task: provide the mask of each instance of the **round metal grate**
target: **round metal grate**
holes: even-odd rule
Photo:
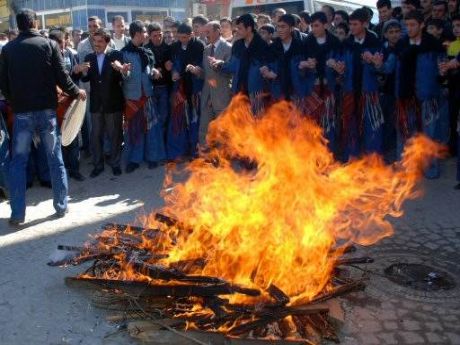
[[[434,291],[449,290],[455,288],[455,279],[447,273],[439,270],[439,269],[422,264],[410,263],[394,263],[385,269],[384,272],[385,276],[392,282],[402,286],[417,290],[430,292]]]

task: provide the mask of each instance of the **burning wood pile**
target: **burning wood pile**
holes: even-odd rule
[[[197,268],[202,269],[205,264],[205,258],[175,262],[167,266],[158,263],[166,256],[160,252],[144,249],[142,245],[147,240],[152,244],[165,234],[158,229],[145,229],[138,227],[116,224],[106,224],[103,228],[104,232],[83,247],[60,245],[57,249],[67,253],[66,258],[48,263],[52,266],[79,265],[90,262],[90,267],[80,276],[66,278],[66,284],[71,287],[84,288],[108,292],[124,303],[117,308],[134,310],[143,313],[144,318],[153,318],[162,322],[169,329],[188,330],[192,329],[209,332],[220,332],[232,338],[288,339],[313,345],[322,338],[339,342],[335,328],[328,316],[329,308],[324,302],[351,292],[364,289],[365,276],[360,279],[350,279],[339,266],[369,263],[373,260],[367,257],[346,257],[336,260],[334,273],[325,290],[306,303],[294,306],[290,305],[290,297],[274,284],[270,284],[266,290],[234,284],[218,277],[189,274]],[[155,219],[168,225],[177,225],[178,222],[163,214],[156,214]],[[354,245],[339,249],[342,253],[347,254],[356,251]],[[228,298],[233,295],[244,297],[245,302],[233,302]],[[128,271],[132,278],[125,276]]]
[[[364,287],[363,279],[350,279],[339,266],[369,262],[369,258],[347,258],[352,244],[371,245],[394,232],[388,217],[401,217],[403,201],[420,196],[418,186],[424,170],[442,151],[439,145],[420,135],[409,142],[400,161],[389,166],[378,155],[371,155],[343,164],[335,160],[322,136],[322,129],[287,103],[274,104],[261,118],[252,116],[246,97],[235,97],[228,109],[210,124],[207,140],[209,148],[182,170],[168,170],[162,195],[166,206],[138,221],[144,228],[111,224],[84,248],[61,247],[75,251],[75,256],[69,261],[54,262],[53,264],[79,264],[92,261],[92,265],[81,276],[67,279],[67,284],[100,288],[129,297],[134,309],[146,311],[145,316],[156,312],[157,318],[174,320],[168,326],[170,331],[193,330],[222,333],[229,337],[296,340],[318,343],[323,338],[338,340],[328,316],[327,300]]]

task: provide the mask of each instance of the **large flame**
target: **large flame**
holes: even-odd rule
[[[299,303],[311,299],[325,288],[330,278],[335,260],[341,253],[332,249],[350,242],[369,245],[393,234],[393,228],[385,216],[400,217],[403,202],[419,195],[417,185],[427,164],[441,152],[441,147],[423,136],[415,137],[407,146],[401,161],[391,166],[385,164],[381,157],[373,154],[343,165],[335,161],[318,126],[307,118],[298,114],[293,106],[284,102],[274,105],[260,119],[252,116],[246,97],[239,96],[234,98],[230,106],[210,127],[207,140],[212,149],[188,165],[185,182],[174,182],[174,172],[168,177],[164,194],[165,206],[160,212],[182,221],[181,227],[194,230],[178,232],[174,245],[165,245],[164,249],[169,251],[169,256],[164,262],[168,264],[182,260],[205,259],[205,265],[188,273],[216,276],[236,283],[265,289],[272,283],[291,297],[291,303]],[[252,162],[256,169],[242,169],[242,162]],[[159,226],[151,216],[148,220],[150,226]]]

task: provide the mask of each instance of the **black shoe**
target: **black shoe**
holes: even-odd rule
[[[52,189],[52,185],[50,181],[40,181],[40,185],[43,187],[47,188]]]
[[[10,218],[8,223],[9,223],[10,226],[12,226],[16,227],[22,225],[24,223],[24,219],[16,219]]]
[[[54,213],[54,218],[63,218],[69,211],[69,209],[67,208],[63,211],[56,211],[55,215]]]
[[[459,183],[453,188],[456,190],[460,190],[460,183]]]
[[[94,178],[101,174],[104,170],[104,168],[94,168],[91,173],[90,176],[92,178]]]
[[[112,168],[113,175],[118,176],[120,176],[122,173],[122,171],[120,167],[116,167]]]
[[[135,170],[139,168],[139,164],[137,163],[131,163],[133,162],[129,163],[128,164],[126,168],[126,173],[131,173]]]
[[[152,170],[153,169],[157,168],[159,165],[159,163],[157,162],[149,162],[148,165],[148,169]]]
[[[75,180],[81,182],[85,180],[85,177],[79,172],[69,173],[70,178],[71,178]]]

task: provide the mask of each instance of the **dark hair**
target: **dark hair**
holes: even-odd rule
[[[447,14],[448,10],[448,5],[447,1],[442,0],[438,0],[436,1],[432,4],[433,8],[435,6],[443,6],[445,11],[446,11]]]
[[[216,20],[217,21],[211,21],[206,24],[212,26],[213,30],[215,31],[219,30],[219,31],[221,30],[221,26],[220,22]]]
[[[64,32],[62,30],[54,29],[53,30],[49,32],[49,39],[53,40],[59,43],[63,42],[65,38]]]
[[[295,26],[295,19],[293,15],[291,14],[284,14],[279,17],[278,22],[283,22],[287,24],[288,26],[293,27]]]
[[[109,43],[111,40],[111,36],[109,32],[102,28],[98,29],[94,32],[93,36],[98,36],[103,37],[106,43]],[[130,27],[130,32],[131,30],[131,25]],[[134,36],[135,35],[131,36],[134,37]]]
[[[368,12],[369,18],[368,16],[370,22],[370,20],[371,20],[374,14],[374,11],[369,7],[365,6],[361,7]]]
[[[327,24],[327,17],[325,13],[323,12],[316,12],[311,15],[311,23],[315,23],[313,22],[318,21],[323,24]]]
[[[403,2],[407,5],[411,5],[418,9],[418,8],[422,7],[420,5],[420,0],[403,0]]]
[[[194,17],[193,17],[192,21],[192,25],[196,24],[205,25],[209,22],[208,18],[202,15],[198,15]]]
[[[125,20],[123,16],[119,15],[117,15],[113,17],[112,20],[112,24],[113,24],[118,20],[123,21]]]
[[[86,32],[83,32],[81,36],[81,40],[83,40],[89,37],[90,35],[88,31],[84,31]]]
[[[134,38],[135,34],[140,32],[142,33],[145,27],[145,25],[142,21],[138,20],[136,20],[132,22],[129,27],[129,33],[131,38]]]
[[[253,32],[255,31],[255,24],[254,17],[250,14],[247,13],[240,16],[236,21],[237,26],[238,25],[242,23],[245,28],[251,27]]]
[[[403,19],[402,16],[402,8],[400,6],[396,6],[398,7],[393,8],[392,13],[392,17],[398,20],[402,20]]]
[[[343,10],[339,10],[335,12],[335,15],[340,15],[343,19],[344,21],[348,23],[349,21],[349,16],[347,12]]]
[[[231,18],[227,17],[223,17],[219,20],[220,24],[221,24],[226,22],[230,24],[232,24],[232,22]]]
[[[101,25],[102,21],[98,16],[91,16],[88,18],[88,22],[94,21],[98,21]]]
[[[17,13],[16,18],[17,25],[19,30],[22,31],[26,31],[34,27],[34,23],[37,19],[37,17],[36,12],[31,9],[25,8],[26,9],[22,9]]]
[[[270,34],[274,34],[275,30],[275,27],[273,25],[269,24],[264,24],[266,25],[262,25],[259,29],[260,30],[264,30],[268,32]]]
[[[430,25],[434,26],[438,29],[443,29],[445,25],[445,24],[444,20],[440,19],[434,19],[432,18],[427,21],[426,26],[430,26]]]
[[[352,12],[352,13],[349,18],[350,21],[359,21],[363,23],[368,22],[369,20],[369,13],[366,9],[362,8],[359,8]]]
[[[412,10],[407,14],[405,15],[404,20],[415,20],[420,24],[424,22],[424,18],[423,13],[417,10]]]
[[[77,33],[82,34],[83,33],[82,30],[78,29],[73,29],[71,32],[72,36]]]
[[[331,14],[333,18],[335,14],[335,10],[334,7],[333,7],[329,5],[324,5],[323,4],[322,9],[326,9],[327,8],[331,13]]]
[[[350,34],[349,33],[349,26],[344,22],[337,24],[336,30],[339,29],[343,29],[346,35]]]
[[[384,8],[382,7],[387,7],[389,9],[393,8],[392,7],[391,0],[378,0],[376,4],[377,9]]]
[[[310,13],[307,11],[303,11],[299,13],[300,18],[301,18],[308,24],[312,23],[311,22],[311,20]]]
[[[295,22],[295,26],[301,25],[300,24],[300,20],[301,22],[300,16],[296,14],[292,14],[292,15],[294,18]]]
[[[451,20],[452,22],[456,21],[460,21],[460,14],[455,14],[457,15],[452,16]]]
[[[178,26],[177,34],[185,34],[190,35],[192,32],[192,28],[189,24],[185,23],[183,23]]]
[[[153,32],[156,31],[162,31],[162,29],[161,24],[157,22],[152,22],[154,23],[150,23],[147,28],[147,31],[149,35]]]
[[[170,28],[180,28],[178,27],[182,24],[178,21],[176,21],[170,25]]]

